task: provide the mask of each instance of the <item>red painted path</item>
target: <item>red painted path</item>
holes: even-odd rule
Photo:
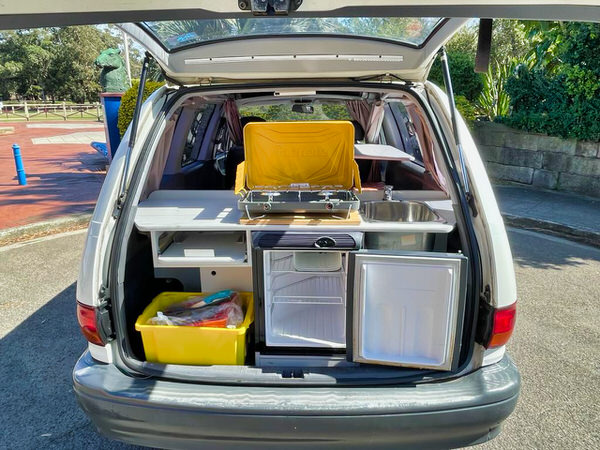
[[[75,122],[67,121],[65,126],[75,123],[86,124],[90,128],[74,129],[48,128],[27,128],[27,123],[4,123],[0,125],[15,127],[15,134],[0,135],[0,229],[8,228],[51,219],[70,214],[91,211],[94,206],[105,175],[106,160],[88,144],[32,144],[32,138],[45,138],[85,131],[102,131],[97,122]],[[20,145],[27,178],[28,186],[20,186],[17,181],[12,148],[13,143]],[[59,126],[60,122],[52,122],[52,126]],[[40,126],[40,122],[30,122]]]

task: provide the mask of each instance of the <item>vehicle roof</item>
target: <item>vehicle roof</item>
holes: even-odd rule
[[[4,0],[0,12],[0,29],[10,29],[83,24],[91,24],[215,18],[246,18],[252,16],[250,11],[239,9],[238,0],[171,0],[167,3],[163,0],[77,0],[57,0],[42,2],[15,0]],[[293,12],[293,17],[414,17],[513,18],[547,20],[590,21],[600,21],[600,3],[596,0],[463,0],[459,1],[447,0],[350,0],[315,0],[302,2],[298,10]]]

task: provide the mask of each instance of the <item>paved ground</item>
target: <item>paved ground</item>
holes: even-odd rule
[[[600,199],[573,194],[554,191],[536,189],[514,185],[496,185],[494,188],[501,212],[507,223],[536,230],[543,230],[557,234],[562,237],[568,237],[589,245],[600,247]]]
[[[600,409],[600,306],[600,250],[535,233],[514,230],[509,233],[513,247],[519,290],[519,313],[516,332],[508,348],[523,374],[523,390],[516,411],[509,419],[502,434],[496,439],[478,448],[487,449],[540,448],[598,448]],[[69,235],[0,249],[0,381],[0,448],[98,448],[109,449],[134,448],[105,440],[98,435],[76,404],[71,387],[70,371],[85,345],[79,333],[74,313],[75,283],[83,238],[82,232]]]
[[[40,123],[9,123],[15,130],[14,134],[0,135],[0,229],[13,227],[93,209],[104,178],[106,159],[88,145],[91,140],[104,140],[103,124],[90,122]],[[28,182],[28,186],[19,186],[16,180],[16,174],[12,150],[13,142],[20,145]]]
[[[79,144],[88,145],[92,142],[105,140],[105,131],[83,131],[81,132],[75,132],[67,134],[63,134],[56,136],[33,138],[31,142],[35,145],[46,144]]]

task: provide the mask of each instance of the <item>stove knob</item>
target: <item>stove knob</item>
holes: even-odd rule
[[[266,211],[270,211],[271,209],[271,204],[269,203],[264,203],[263,206],[263,210]]]
[[[335,247],[336,243],[334,239],[330,237],[320,237],[314,242],[315,247],[320,248],[328,248]]]

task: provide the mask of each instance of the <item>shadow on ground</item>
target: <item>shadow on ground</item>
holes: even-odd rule
[[[515,232],[514,230],[508,233],[514,260],[518,266],[547,269],[560,270],[566,266],[577,266],[584,265],[588,260],[600,261],[598,249],[593,248],[574,243],[570,245],[564,245],[567,241],[532,232],[522,231]]]
[[[28,186],[19,186],[14,180],[7,183],[0,183],[0,228],[8,228],[38,221],[42,221],[70,214],[89,212],[93,209],[105,177],[104,169],[106,162],[103,156],[92,152],[81,152],[64,161],[50,158],[48,164],[44,163],[42,167],[32,167],[28,173]],[[43,171],[50,165],[50,171]]]
[[[37,202],[60,202],[66,204],[70,202],[87,203],[93,206],[97,200],[98,193],[104,179],[104,174],[101,173],[67,172],[65,173],[32,173],[28,174],[28,185],[25,187],[19,187],[15,186],[11,189],[4,189],[0,201],[0,206],[6,205],[25,204],[29,204]],[[97,184],[97,189],[89,189],[89,183]]]
[[[0,341],[0,353],[2,360],[0,367],[0,440],[1,448],[92,448],[135,449],[130,446],[107,440],[98,434],[93,426],[77,405],[72,387],[71,374],[74,364],[86,347],[85,342],[78,329],[75,314],[75,284],[72,284],[35,312]]]

